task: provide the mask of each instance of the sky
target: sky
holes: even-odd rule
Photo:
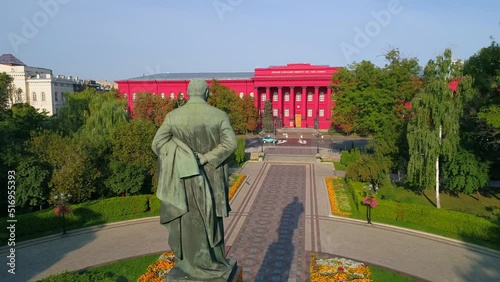
[[[368,60],[382,67],[385,63],[383,55],[390,49],[398,48],[404,57],[416,57],[421,65],[441,54],[447,48],[452,48],[454,59],[466,59],[491,43],[490,36],[500,41],[500,1],[492,0],[364,0],[341,1],[337,0],[157,0],[2,0],[0,4],[0,54],[12,53],[27,65],[52,69],[54,74],[78,76],[83,79],[106,80],[112,81],[165,72],[219,72],[252,71],[257,67],[284,65],[291,63],[309,63],[317,65],[346,66],[354,62]]]

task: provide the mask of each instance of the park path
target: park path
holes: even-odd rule
[[[269,162],[249,162],[239,172],[248,175],[246,182],[237,193],[231,204],[233,210],[225,220],[226,232],[226,245],[229,257],[234,257],[243,268],[245,281],[308,281],[308,259],[311,252],[348,258],[399,271],[423,281],[500,281],[500,252],[430,234],[385,225],[376,223],[376,209],[373,214],[374,224],[368,225],[362,221],[330,216],[329,207],[324,178],[335,174],[330,165],[311,163],[306,164]],[[0,281],[34,281],[64,270],[72,271],[109,263],[114,261],[166,251],[168,235],[164,227],[160,225],[158,216],[72,231],[66,236],[52,236],[19,243],[16,247],[16,275],[7,274],[7,247],[0,248],[0,252],[3,262],[0,271]]]
[[[238,260],[239,264],[243,266],[243,277],[249,281],[302,281],[306,278],[307,270],[304,253],[305,241],[305,223],[304,208],[306,179],[306,167],[302,165],[264,165],[265,173],[261,178],[264,182],[258,187],[254,187],[258,193],[244,222],[235,241],[229,251],[229,256]]]

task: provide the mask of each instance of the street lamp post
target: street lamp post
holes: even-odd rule
[[[55,195],[54,198],[55,201],[58,201],[57,207],[55,208],[55,212],[56,216],[62,215],[63,230],[62,234],[66,236],[66,229],[65,214],[70,212],[71,208],[67,205],[67,201],[73,196],[70,194],[60,193],[60,195]]]
[[[322,139],[323,137],[323,135],[319,132],[317,130],[315,134],[314,134],[316,137],[316,153],[319,154],[319,141],[320,135]]]

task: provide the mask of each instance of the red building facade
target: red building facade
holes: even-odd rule
[[[262,114],[265,101],[271,101],[273,114],[276,120],[277,127],[296,128],[307,128],[328,129],[331,124],[332,101],[331,96],[331,80],[333,73],[337,71],[339,67],[321,66],[302,63],[298,64],[289,64],[285,66],[274,66],[266,68],[256,68],[254,72],[226,73],[164,73],[117,81],[119,92],[128,102],[129,111],[133,111],[133,105],[136,93],[148,91],[163,97],[175,98],[180,95],[188,99],[187,92],[187,87],[190,80],[196,78],[205,79],[210,84],[212,79],[216,79],[222,84],[235,91],[240,98],[247,94],[255,98],[255,104]]]

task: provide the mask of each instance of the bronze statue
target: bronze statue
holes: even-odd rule
[[[161,200],[160,223],[165,225],[169,233],[169,244],[177,261],[172,273],[180,273],[194,280],[228,279],[233,267],[225,257],[223,217],[227,217],[230,210],[228,195],[228,167],[225,161],[235,151],[237,144],[235,135],[226,113],[206,103],[209,93],[208,85],[205,80],[195,79],[188,84],[189,101],[183,106],[169,113],[154,137],[152,148],[159,160],[159,174],[157,196]]]

